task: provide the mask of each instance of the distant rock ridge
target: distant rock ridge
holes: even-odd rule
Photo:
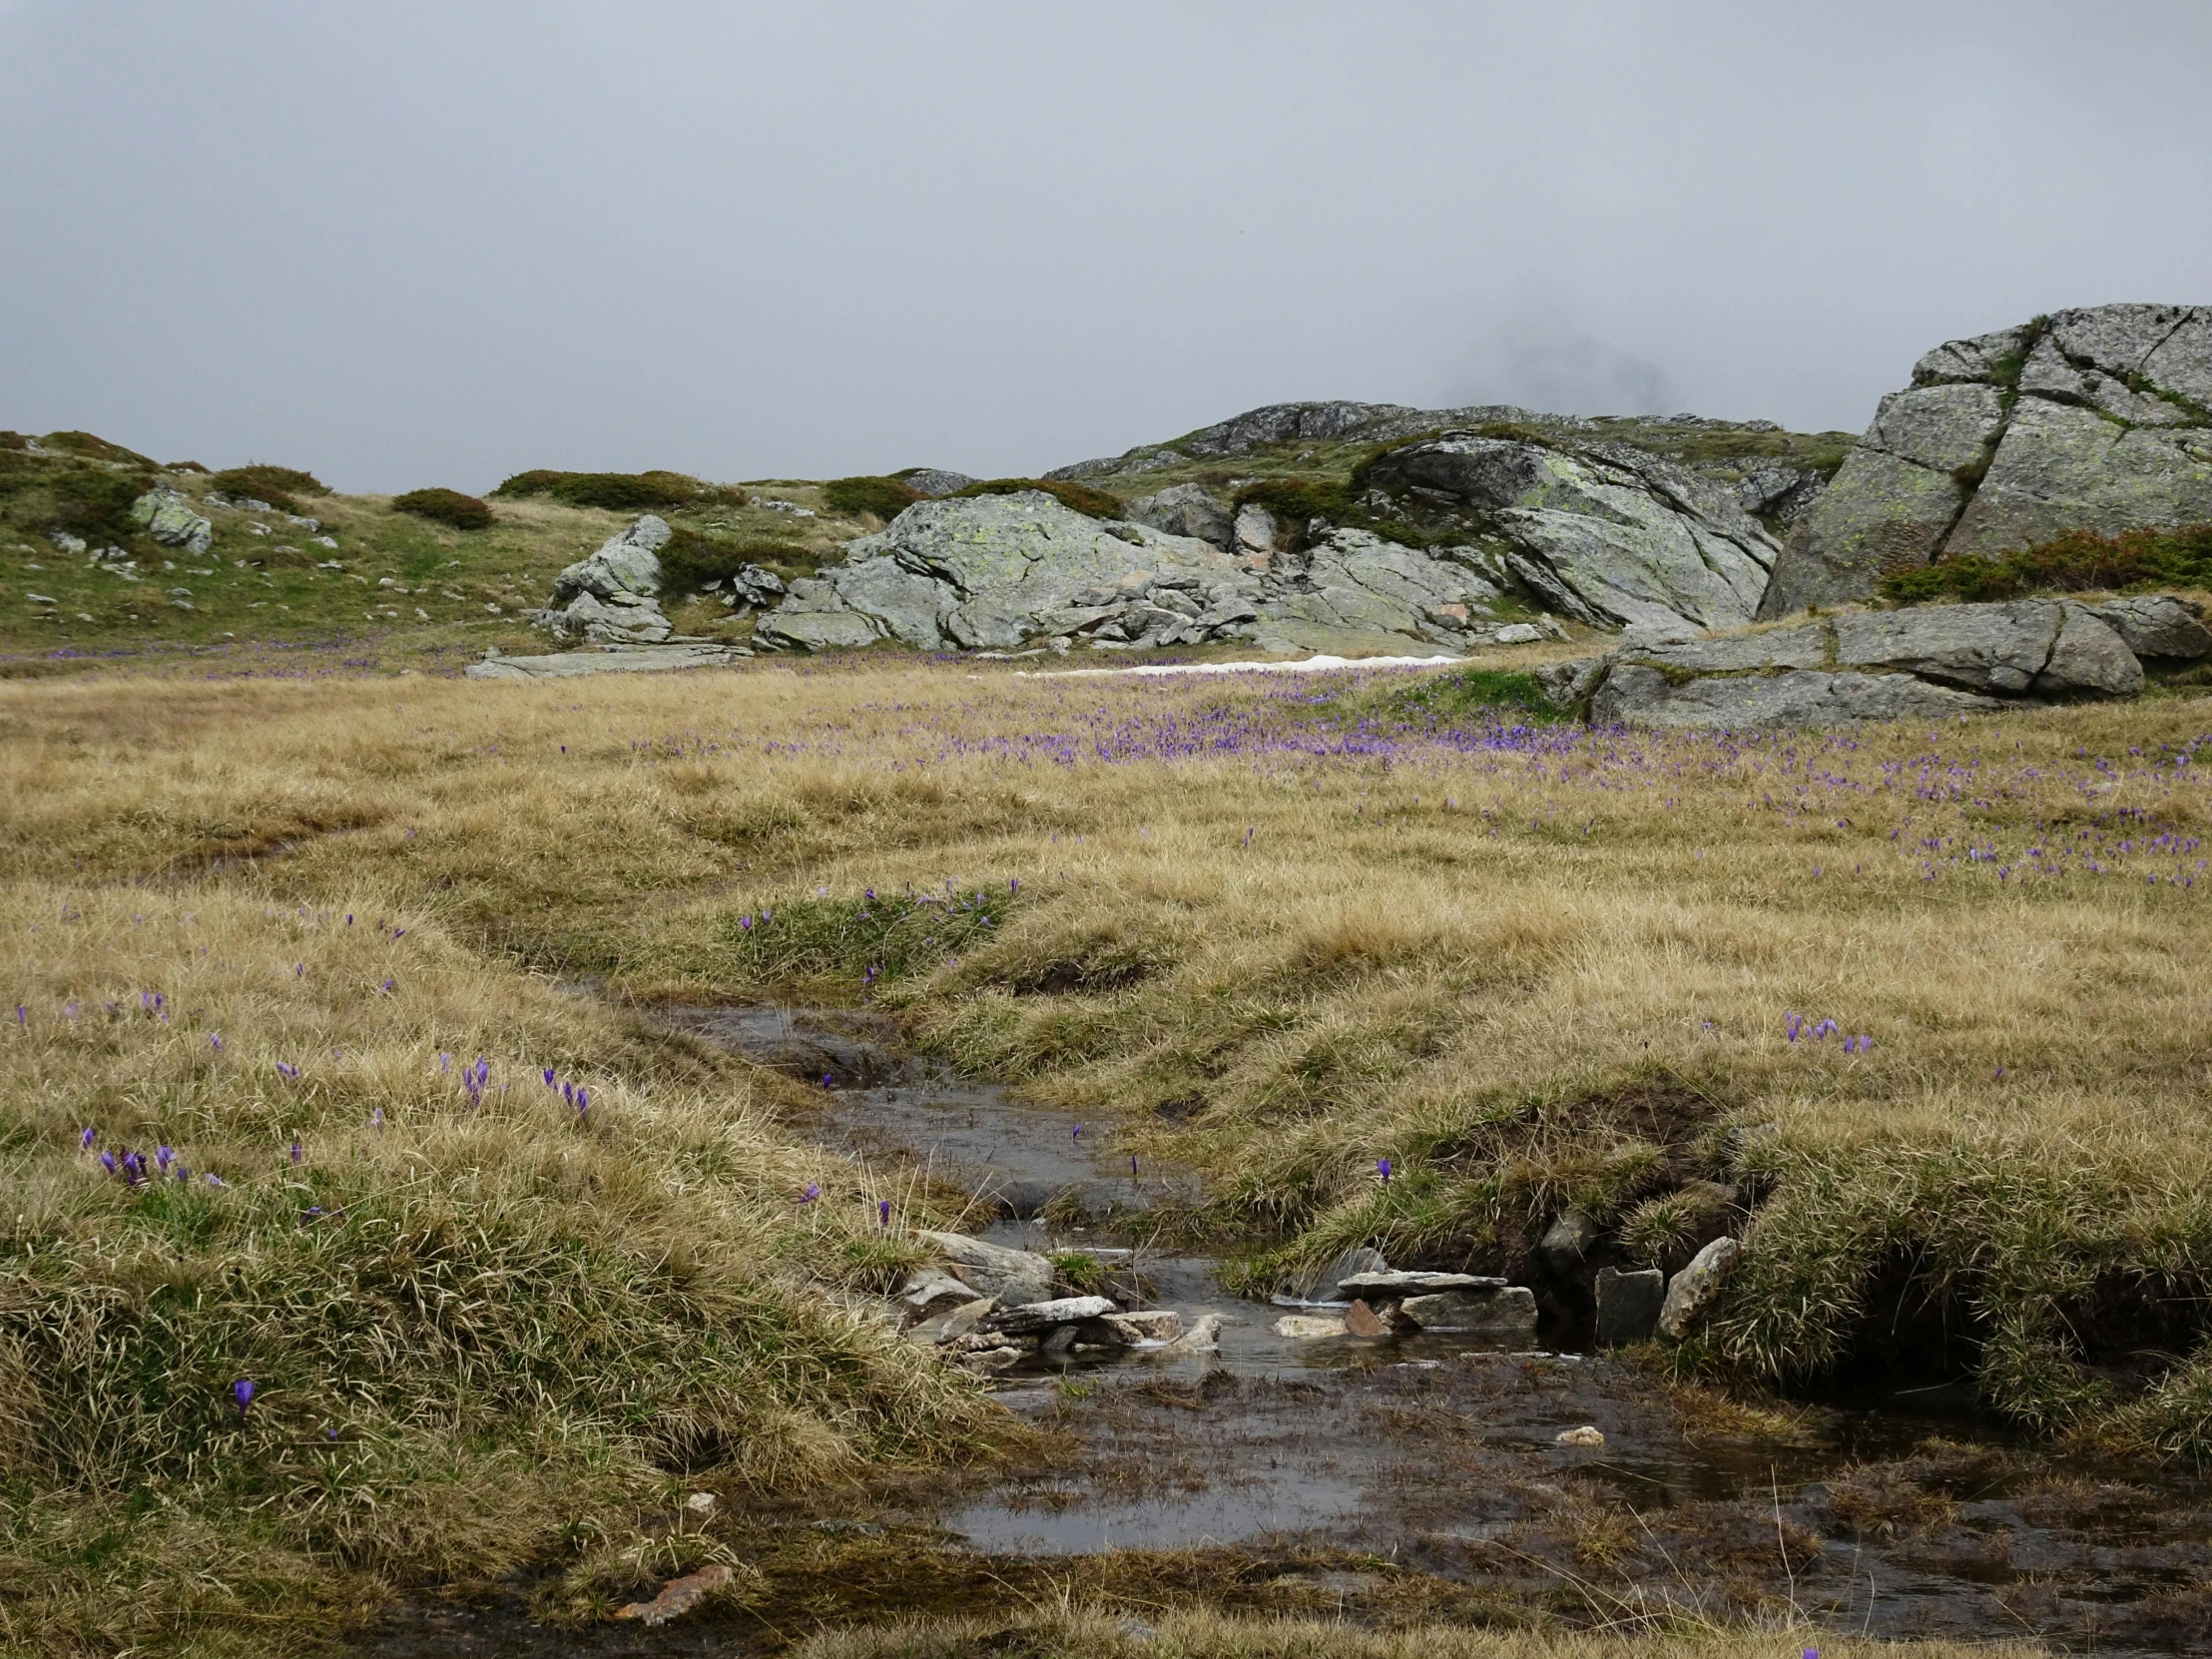
[[[1825,493],[1795,522],[1759,611],[1762,618],[1872,597],[1884,576],[1951,558],[2013,552],[2071,529],[2111,533],[2212,521],[2212,306],[2124,303],[2062,310],[2018,326],[1942,344],[1920,358],[1908,387],[1884,397],[1869,427]]]

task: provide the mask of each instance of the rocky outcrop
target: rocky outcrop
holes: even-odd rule
[[[1215,493],[1199,483],[1187,483],[1157,492],[1129,504],[1129,519],[1169,534],[1203,540],[1229,553],[1237,550],[1238,540],[1234,515]],[[1272,527],[1267,540],[1272,544]]]
[[[1884,398],[1872,423],[1818,503],[1798,517],[1759,610],[1762,617],[1871,597],[1883,576],[1952,557],[2010,552],[2075,528],[2105,533],[2212,521],[2212,307],[2116,303],[2064,311],[2027,324],[1941,345],[1919,360],[1909,386]]]
[[[756,639],[775,645],[808,649],[862,646],[887,637],[920,649],[1013,649],[1033,639],[1163,645],[1239,636],[1255,618],[1260,576],[1209,543],[1136,524],[1092,519],[1038,490],[923,502],[904,509],[882,532],[846,544],[842,563],[792,584],[788,599],[757,626]]]
[[[935,498],[951,494],[978,481],[968,475],[946,469],[927,467],[915,467],[895,475],[925,497]]]
[[[670,526],[658,516],[643,515],[592,555],[563,569],[555,580],[550,607],[532,616],[558,639],[607,644],[658,644],[668,640],[672,630],[658,603],[662,573],[657,551],[671,540]]]
[[[1549,665],[1537,673],[1548,694],[1563,707],[1585,707],[1592,723],[1656,727],[1827,726],[1865,721],[1993,711],[2022,701],[2128,698],[2142,691],[2146,676],[2128,634],[2158,648],[2153,657],[2181,660],[2212,655],[2212,636],[2191,604],[2171,596],[2150,596],[2093,608],[2058,598],[1848,613],[1799,626],[1711,638],[1630,643],[1605,658]]]
[[[1720,629],[1750,622],[1779,551],[1772,537],[1731,496],[1671,461],[1622,444],[1560,445],[1453,431],[1405,445],[1369,463],[1367,481],[1404,511],[1453,514],[1480,538],[1509,578],[1540,598],[1545,608],[1597,626]]]
[[[165,483],[137,498],[132,507],[132,517],[157,542],[197,556],[207,554],[212,547],[213,529],[211,521],[195,511],[189,497]]]

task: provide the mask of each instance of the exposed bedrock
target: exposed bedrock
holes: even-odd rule
[[[1537,673],[1555,703],[1585,710],[1592,723],[1655,727],[1821,726],[1998,710],[2019,703],[2135,697],[2146,684],[2142,660],[2184,662],[2212,655],[2212,636],[2193,603],[2167,594],[2115,600],[2099,606],[2049,599],[1847,613],[1798,626],[1683,641],[1628,644],[1607,657],[1548,665]]]
[[[2026,324],[1938,346],[1919,360],[1908,388],[1890,394],[1826,491],[1795,520],[1758,614],[1771,620],[1807,607],[1869,599],[1884,576],[1949,558],[2015,551],[2071,529],[2111,533],[2212,522],[2212,306],[2113,304],[2062,311]]]

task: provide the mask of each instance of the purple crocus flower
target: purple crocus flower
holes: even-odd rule
[[[891,1205],[889,1200],[879,1200],[877,1206],[879,1225],[887,1229],[890,1224]]]
[[[391,978],[387,977],[381,987],[383,992],[388,993],[393,992],[395,981]]]
[[[1073,1127],[1071,1134],[1071,1140],[1079,1140],[1084,1131],[1084,1125],[1078,1124]]]
[[[113,1150],[104,1150],[98,1159],[107,1172],[112,1176],[118,1173],[118,1163]]]
[[[385,1116],[383,1108],[377,1107],[372,1111],[371,1126],[378,1131],[382,1131],[385,1125]]]
[[[256,1393],[256,1385],[252,1380],[242,1378],[235,1382],[232,1389],[239,1413],[242,1419],[247,1415],[248,1409]]]
[[[222,1035],[218,1032],[210,1035],[211,1044],[214,1049],[219,1052],[223,1049]]]
[[[795,1202],[802,1206],[813,1203],[819,1200],[821,1196],[821,1186],[817,1183],[810,1183],[801,1198]]]
[[[158,1167],[161,1173],[166,1175],[175,1157],[174,1151],[170,1146],[163,1144],[158,1147],[156,1157]]]
[[[80,1142],[81,1150],[90,1151],[97,1134],[96,1128],[88,1126],[81,1131]]]
[[[295,1137],[289,1144],[289,1155],[291,1164],[295,1167],[299,1167],[303,1160],[303,1150],[299,1140]]]
[[[554,1086],[556,1079],[556,1068],[548,1067],[542,1070],[543,1081],[549,1089]]]
[[[16,1011],[20,1027],[27,1025],[27,1006],[19,1003]]]
[[[229,1184],[213,1173],[209,1173],[204,1178],[209,1185],[219,1189],[227,1189]]]
[[[575,1100],[575,1108],[578,1114],[580,1122],[588,1124],[588,1110],[589,1098],[587,1089],[580,1088],[576,1091]]]
[[[296,1066],[284,1061],[277,1061],[276,1067],[280,1075],[291,1080],[295,1080],[301,1075],[299,1070]]]
[[[1137,1179],[1139,1172],[1139,1163],[1138,1156],[1133,1152],[1130,1156],[1131,1173],[1133,1179]]]
[[[1376,1167],[1382,1183],[1386,1185],[1390,1179],[1393,1171],[1392,1161],[1386,1157],[1379,1159]]]
[[[73,1019],[79,1016],[79,1004],[75,1001],[70,1001],[64,1005],[62,1012],[64,1017]]]
[[[295,978],[302,978],[304,971],[304,962],[295,963]]]

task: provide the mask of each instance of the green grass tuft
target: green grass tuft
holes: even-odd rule
[[[1444,724],[1476,716],[1503,716],[1531,724],[1550,724],[1571,720],[1571,715],[1553,705],[1532,673],[1484,669],[1467,669],[1436,676],[1389,695],[1386,707],[1406,719]]]
[[[1059,481],[1024,478],[1008,478],[976,482],[955,492],[953,498],[969,498],[1035,491],[1049,494],[1070,510],[1096,519],[1117,520],[1124,518],[1127,510],[1121,499],[1107,492],[1087,486]]]

